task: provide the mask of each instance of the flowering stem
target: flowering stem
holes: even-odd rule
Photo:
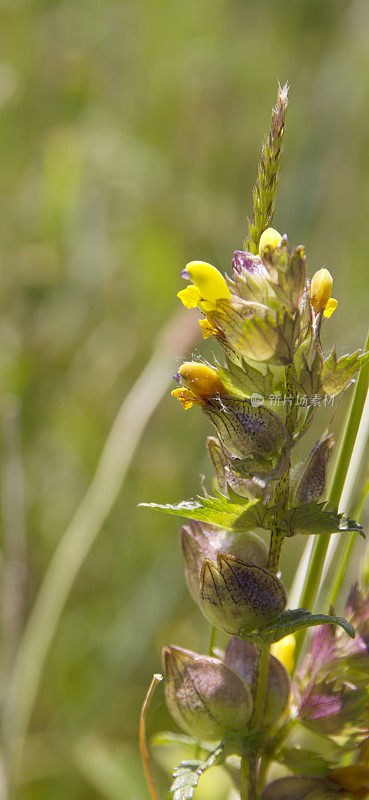
[[[356,386],[339,451],[328,495],[327,502],[328,508],[334,508],[338,506],[340,500],[355,442],[367,394],[369,378],[369,365],[367,364],[361,370]],[[301,597],[301,606],[312,611],[320,582],[322,570],[327,552],[330,539],[330,535],[316,536],[313,547],[306,579]],[[301,631],[296,637],[295,660],[296,665],[305,639],[306,631]],[[369,333],[368,335],[365,350],[369,349]]]
[[[286,113],[288,104],[288,87],[286,83],[282,88],[278,87],[277,101],[272,113],[271,124],[268,137],[263,143],[261,156],[258,166],[257,179],[253,191],[253,214],[252,219],[248,221],[248,234],[245,244],[245,249],[257,254],[261,234],[270,225],[273,218],[276,193],[279,176],[279,168],[282,155]]]

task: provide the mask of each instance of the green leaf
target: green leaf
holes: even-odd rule
[[[348,532],[353,531],[359,533],[364,539],[365,537],[361,524],[351,519],[346,515],[335,510],[324,510],[325,503],[312,502],[300,505],[287,510],[280,521],[280,525],[284,527],[286,536],[292,536],[298,533],[305,534],[329,534],[335,532]]]
[[[181,762],[173,773],[173,782],[170,790],[173,800],[192,800],[195,790],[198,785],[200,779],[204,773],[219,762],[222,756],[223,748],[219,746],[204,763],[197,760],[189,761],[191,760]]]
[[[292,361],[295,342],[298,336],[300,323],[298,313],[294,317],[286,310],[278,309],[275,316],[268,312],[263,316],[253,316],[243,321],[237,344],[244,357],[258,361],[268,361],[276,365],[286,365]]]
[[[244,505],[238,504],[219,494],[217,497],[200,497],[196,500],[183,501],[177,504],[167,504],[141,503],[139,507],[145,507],[182,517],[188,518],[218,526],[231,530],[235,521],[240,517],[244,510]],[[248,499],[245,502],[253,505]]]
[[[255,528],[261,528],[269,530],[273,522],[277,507],[275,506],[268,508],[262,500],[258,500],[257,502],[251,503],[249,507],[242,511],[242,512],[232,524],[232,530],[240,533],[243,532],[249,531]]]
[[[261,626],[253,633],[239,634],[242,638],[262,643],[272,644],[279,641],[286,636],[306,628],[313,627],[325,624],[332,624],[341,626],[351,638],[355,638],[355,631],[351,624],[343,618],[329,615],[319,614],[313,614],[302,608],[303,609],[287,610],[265,625]]]
[[[286,247],[276,248],[271,253],[271,264],[275,269],[277,274],[274,278],[273,271],[271,271],[272,276],[271,281],[276,295],[282,304],[288,308],[292,313],[297,310],[303,296],[306,282],[306,256],[304,247],[300,245],[293,252],[291,257]]]
[[[369,352],[361,354],[359,349],[352,354],[343,356],[337,360],[336,348],[334,347],[331,354],[324,363],[322,373],[322,386],[324,390],[329,396],[333,397],[347,387],[355,374],[360,368],[366,364],[369,358]]]

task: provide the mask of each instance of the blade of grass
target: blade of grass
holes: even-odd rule
[[[357,382],[336,462],[328,494],[327,502],[329,508],[336,508],[339,504],[346,477],[362,415],[368,389],[369,375],[369,365],[365,365],[362,369]],[[319,588],[323,567],[329,545],[330,535],[315,537],[308,570],[301,597],[301,606],[313,611],[316,596]],[[295,660],[296,665],[304,643],[306,632],[301,632],[296,637]],[[369,335],[368,333],[365,349],[369,349]]]
[[[368,392],[359,428],[340,501],[340,509],[356,519],[361,508],[361,502],[365,503],[365,484],[367,479],[369,431],[369,392]],[[332,536],[325,561],[318,598],[320,606],[325,605],[327,596],[331,605],[336,602],[337,596],[329,592],[331,586],[336,584],[337,576],[342,570],[342,580],[344,575],[347,560],[351,552],[356,536],[349,534],[345,538],[338,534]]]

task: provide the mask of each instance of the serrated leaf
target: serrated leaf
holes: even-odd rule
[[[298,308],[304,293],[306,278],[306,256],[304,248],[302,245],[296,247],[291,256],[286,248],[279,249],[277,248],[271,253],[273,266],[277,269],[275,278],[272,270],[272,284],[277,297],[292,313]]]
[[[243,511],[232,524],[232,530],[239,532],[244,532],[249,531],[254,528],[261,528],[269,530],[271,526],[275,513],[276,507],[268,508],[262,500],[258,500]]]
[[[297,353],[297,359],[301,361],[301,366],[297,367],[298,377],[297,384],[300,390],[309,397],[318,394],[322,387],[321,380],[321,375],[323,364],[323,359],[320,349],[315,350],[315,345],[312,346],[310,341],[306,340],[301,346]],[[313,358],[311,352],[312,348],[315,353]]]
[[[236,343],[244,357],[258,361],[268,361],[276,365],[286,365],[292,361],[294,349],[294,345],[299,333],[300,322],[298,314],[294,316],[285,310],[278,309],[275,316],[268,312],[263,316],[254,316],[242,322],[242,329],[238,335]]]
[[[177,504],[167,504],[141,503],[140,507],[150,508],[178,516],[196,520],[201,522],[205,522],[231,530],[234,523],[244,510],[244,506],[233,502],[219,494],[218,497],[200,497],[196,500],[183,501]],[[245,502],[253,505],[250,501],[246,500]]]
[[[365,539],[365,535],[361,524],[351,519],[346,515],[335,510],[323,510],[326,504],[314,502],[300,505],[287,510],[280,521],[280,525],[285,528],[285,536],[292,536],[298,533],[307,535],[312,534],[329,534],[333,532],[357,532]]]
[[[358,370],[368,362],[369,356],[369,352],[360,354],[360,349],[351,354],[343,356],[337,360],[336,348],[334,347],[331,354],[324,363],[322,371],[322,386],[324,390],[329,396],[333,397],[347,387]]]
[[[318,614],[313,614],[302,608],[303,609],[287,610],[267,624],[260,627],[253,633],[239,634],[242,638],[253,641],[270,644],[277,642],[286,636],[306,628],[327,624],[335,625],[339,625],[351,638],[355,638],[355,631],[351,624],[343,618],[330,615]]]
[[[242,360],[242,367],[236,364],[227,356],[226,359],[228,368],[217,367],[218,374],[226,389],[232,392],[236,392],[243,396],[249,397],[256,392],[265,397],[271,393],[273,388],[273,375],[268,366],[265,373],[253,367]]]
[[[219,763],[222,755],[222,747],[218,747],[204,763],[198,760],[188,761],[184,761],[180,763],[173,773],[173,782],[170,790],[173,800],[192,800],[196,788],[202,775],[212,767]]]

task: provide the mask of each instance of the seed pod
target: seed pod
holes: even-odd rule
[[[263,718],[263,725],[268,726],[274,724],[287,709],[289,701],[291,686],[291,682],[288,674],[286,670],[279,660],[273,656],[270,656],[269,665],[268,687]],[[225,663],[231,667],[240,674],[250,688],[254,687],[254,683],[258,662],[258,655],[256,647],[253,643],[241,640],[237,637],[232,637],[228,644],[225,655]]]
[[[233,469],[233,465],[231,461],[226,455],[220,442],[217,438],[208,435],[207,440],[207,449],[209,457],[213,465],[216,475],[217,488],[223,495],[227,496],[229,492],[229,488],[241,497],[245,497],[251,500],[259,499],[264,493],[264,484],[258,480],[254,480],[255,475],[259,480],[259,475],[256,475],[256,468],[258,462],[254,459],[249,459],[253,464],[253,472],[251,472],[251,478],[246,479],[241,476]],[[273,462],[262,459],[268,465],[269,475],[273,469]]]
[[[169,710],[178,725],[191,735],[201,739],[222,739],[227,733],[243,730],[249,721],[253,706],[251,691],[241,677],[231,668],[218,659],[205,656],[177,647],[171,646],[162,650],[164,667],[166,674],[165,695]]]
[[[225,552],[257,565],[266,567],[268,563],[268,550],[266,544],[256,534],[250,533],[239,534],[224,530],[214,528],[206,523],[192,522],[181,528],[181,543],[185,561],[185,572],[188,588],[194,600],[199,604],[200,580],[201,569],[205,559],[215,560],[218,552]]]
[[[281,778],[269,784],[264,790],[262,796],[262,800],[337,800],[343,797],[339,787],[328,779],[303,776],[291,776],[289,777]]]
[[[326,476],[328,463],[331,456],[334,445],[334,437],[331,435],[317,442],[309,456],[302,476],[295,493],[295,504],[297,505],[317,501],[321,498],[324,492],[326,483]]]
[[[220,553],[217,557],[217,562],[205,560],[201,569],[200,582],[200,606],[205,616],[212,624],[228,633],[234,634],[250,632],[260,625],[266,623],[281,613],[285,608],[287,601],[286,591],[280,580],[270,570],[243,561],[231,555]]]
[[[224,447],[233,457],[242,458],[252,454],[266,457],[270,457],[276,454],[286,440],[286,430],[284,424],[276,414],[263,406],[254,407],[248,399],[238,399],[225,395],[220,396],[209,398],[208,402],[202,406],[202,410],[215,426]]]

